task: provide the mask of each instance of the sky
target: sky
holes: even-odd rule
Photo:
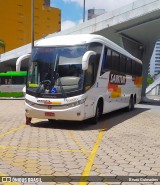
[[[51,0],[51,6],[58,8],[61,10],[62,20],[62,28],[60,29],[64,30],[70,28],[79,24],[83,22],[83,8],[84,0]],[[87,17],[87,10],[90,9],[94,8],[97,9],[105,9],[106,12],[111,11],[120,7],[126,5],[135,1],[136,0],[85,0],[86,4],[86,19]]]

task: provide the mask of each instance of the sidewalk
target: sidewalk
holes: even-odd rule
[[[11,97],[0,97],[0,100],[24,100],[26,98],[24,97],[17,97],[19,98]]]
[[[160,95],[148,95],[146,96],[148,99],[155,100],[159,100],[160,102]]]

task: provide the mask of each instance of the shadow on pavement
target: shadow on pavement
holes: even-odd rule
[[[159,101],[146,102],[142,102],[139,104],[149,105],[160,106],[160,101],[158,100]]]
[[[133,117],[145,111],[149,110],[150,109],[142,108],[135,108],[135,110],[130,112],[127,112],[126,109],[123,109],[108,113],[102,116],[99,121],[96,125],[93,125],[90,120],[86,120],[82,122],[74,121],[53,121],[52,123],[48,121],[43,121],[32,124],[30,125],[34,127],[45,128],[53,129],[72,130],[81,130],[79,131],[86,130],[98,130],[105,129],[107,130]]]

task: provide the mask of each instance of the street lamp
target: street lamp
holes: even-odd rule
[[[32,5],[31,18],[31,41],[32,45],[31,43],[33,49],[34,45],[34,0],[32,0],[32,4],[31,7]]]
[[[85,22],[85,0],[84,0],[83,13],[83,22]]]

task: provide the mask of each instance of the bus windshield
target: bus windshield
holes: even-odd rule
[[[54,47],[37,47],[33,49],[32,54],[32,58],[29,69],[28,76],[28,81],[27,86],[30,91],[40,94],[51,94],[55,95],[59,93],[65,95],[65,93],[67,93],[75,91],[82,89],[83,85],[82,57],[87,50],[87,45],[78,45],[80,46],[76,46]]]

